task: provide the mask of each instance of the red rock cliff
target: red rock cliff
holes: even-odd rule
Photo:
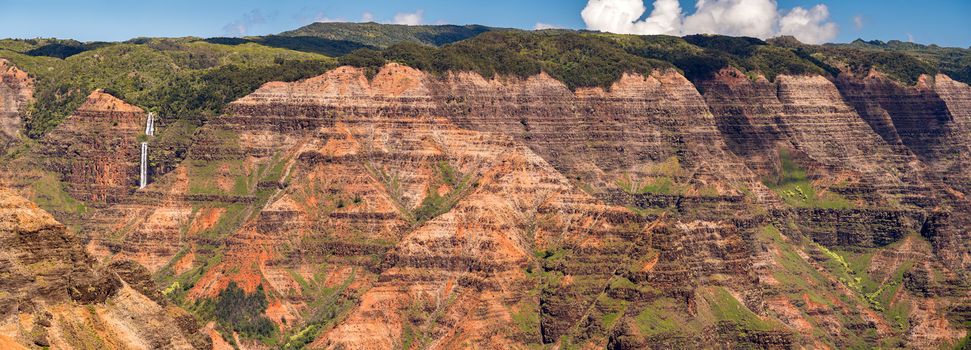
[[[23,124],[22,119],[22,114],[32,99],[34,86],[33,79],[29,77],[27,73],[15,67],[8,61],[0,58],[0,150],[4,149],[6,144],[18,138],[22,133]]]
[[[264,289],[270,302],[263,314],[288,334],[320,329],[311,347],[384,349],[413,343],[432,348],[506,348],[571,342],[590,347],[703,347],[712,339],[734,346],[818,347],[876,343],[871,334],[917,346],[941,346],[964,335],[948,318],[968,293],[957,281],[960,271],[943,263],[961,257],[959,219],[933,213],[942,194],[919,157],[875,127],[837,85],[822,77],[782,76],[774,82],[750,80],[729,71],[697,88],[676,72],[624,76],[610,88],[572,91],[548,76],[486,79],[466,72],[437,77],[406,67],[388,64],[370,80],[361,69],[343,67],[297,83],[267,83],[200,130],[185,162],[130,200],[95,212],[84,228],[98,256],[136,259],[171,283],[166,290],[188,300],[212,299],[232,281],[250,293]],[[831,257],[835,249],[871,252],[874,266],[918,266],[910,280],[932,279],[930,291],[920,290],[918,281],[902,289],[894,274],[873,273],[894,292],[892,307],[906,307],[911,324],[898,323],[863,296],[872,292],[850,282]],[[803,187],[846,199],[831,208],[815,204],[816,199],[792,203],[793,190],[771,190],[761,181],[787,171],[805,171]],[[654,316],[684,326],[685,335],[643,325]],[[790,152],[794,165],[783,165],[782,150]],[[925,232],[933,244],[933,250],[918,233]]]
[[[140,147],[139,136],[144,134],[146,113],[140,108],[129,104],[101,90],[97,90],[91,93],[83,104],[61,124],[44,137],[42,143],[48,169],[60,175],[70,194],[77,199],[96,204],[113,202],[125,197],[138,186],[139,176]]]

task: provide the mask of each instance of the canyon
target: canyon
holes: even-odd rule
[[[60,348],[102,348],[109,349],[154,348],[187,349],[207,347],[210,342],[191,315],[166,301],[157,290],[147,271],[139,265],[123,262],[100,265],[84,251],[82,243],[48,213],[9,190],[3,189],[0,193],[0,236],[3,248],[0,275],[0,340],[34,346]]]
[[[21,113],[31,101],[33,94],[34,83],[27,73],[19,69],[5,59],[0,59],[0,98],[0,133],[0,151],[5,151],[7,147],[20,137],[22,128]]]
[[[266,83],[196,129],[182,159],[171,167],[146,169],[154,148],[178,128],[177,122],[160,118],[103,90],[93,90],[74,112],[42,138],[16,145],[19,118],[31,97],[31,82],[24,72],[0,60],[0,130],[15,151],[0,166],[0,260],[0,343],[67,348],[296,348],[355,349],[708,348],[846,348],[850,347],[935,348],[955,346],[967,337],[971,316],[971,139],[971,87],[944,74],[922,75],[916,85],[903,84],[873,69],[869,74],[751,76],[731,66],[694,82],[676,69],[655,69],[648,74],[624,73],[608,87],[571,87],[547,74],[485,77],[465,70],[436,74],[392,62],[374,70],[344,65],[303,81]],[[220,308],[252,302],[255,307],[229,315]]]

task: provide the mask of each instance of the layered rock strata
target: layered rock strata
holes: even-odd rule
[[[9,61],[0,58],[0,151],[4,150],[8,145],[21,137],[23,126],[23,113],[33,98],[34,80],[25,72],[12,65]]]
[[[318,339],[317,346],[384,346],[412,340],[403,333],[429,339],[457,331],[444,325],[468,321],[468,328],[429,345],[456,346],[468,341],[485,346],[510,346],[524,342],[553,342],[565,335],[594,343],[606,341],[608,329],[572,326],[590,322],[592,315],[576,308],[575,303],[597,305],[596,294],[612,281],[612,264],[642,258],[644,234],[639,227],[647,220],[617,207],[603,206],[539,157],[498,132],[461,130],[450,123],[465,118],[457,112],[477,109],[441,103],[442,95],[462,90],[410,68],[387,66],[369,81],[360,70],[344,68],[295,84],[270,84],[230,106],[231,114],[214,123],[214,129],[231,128],[241,135],[275,127],[279,140],[303,138],[282,193],[271,196],[259,216],[233,236],[225,261],[200,279],[189,295],[209,296],[232,281],[254,291],[257,284],[286,296],[282,325],[306,320],[300,300],[315,296],[292,276],[295,272],[309,280],[314,274],[309,262],[326,260],[328,268],[320,282],[332,286],[347,285],[340,296],[361,303],[348,312],[346,323]],[[574,150],[568,141],[541,151],[575,153],[562,167],[595,169],[599,192],[620,187],[614,182],[627,175],[672,176],[689,185],[678,197],[705,198],[694,186],[732,193],[735,185],[752,178],[749,174],[721,173],[711,170],[729,166],[710,161],[686,147],[679,148],[692,163],[678,161],[678,137],[658,135],[627,155],[592,164],[595,141]],[[679,245],[661,246],[684,268],[666,278],[672,283],[661,288],[664,294],[694,300],[694,286],[711,282],[742,289],[753,303],[759,304],[745,247],[713,243],[710,250],[685,255]],[[601,91],[585,91],[594,102],[585,102],[546,76],[504,83],[500,94],[487,95],[496,102],[471,100],[475,93],[466,92],[466,102],[496,104],[524,93],[521,84],[568,93],[578,103],[604,103]],[[660,75],[649,77],[628,76],[624,82],[633,86],[626,96],[619,84],[611,99],[651,97],[644,105],[657,101],[650,92],[671,80],[672,97],[691,85],[681,77]],[[723,146],[704,147],[701,139],[716,129],[694,91],[695,111],[678,111],[682,103],[672,103],[659,112],[624,112],[652,119],[678,112],[707,119],[690,143],[732,160]],[[697,236],[697,243],[723,239],[741,244],[746,227],[687,220],[685,231]],[[622,138],[625,126],[651,127],[632,118],[604,128],[605,144],[635,140],[635,135]],[[530,254],[537,249],[590,258],[550,266]],[[554,287],[523,270],[542,269],[576,282]],[[526,331],[510,326],[509,319],[534,313],[540,323]],[[250,154],[268,156],[274,152],[247,141]],[[662,130],[673,133],[686,124],[671,118]],[[438,199],[448,203],[447,212],[426,212]],[[656,162],[638,169],[632,159],[653,156]],[[538,294],[507,293],[512,285],[543,292]],[[431,324],[400,318],[412,311],[417,318],[436,317]],[[724,260],[726,265],[712,269],[701,261]],[[739,201],[709,194],[715,203]],[[721,280],[715,276],[729,272],[740,277]],[[474,83],[495,84],[479,77],[468,76]],[[684,208],[709,201],[684,200]],[[609,311],[609,306],[594,306],[597,314]],[[509,203],[494,207],[476,203]],[[694,226],[719,229],[694,231]],[[546,119],[545,110],[532,112]],[[363,336],[377,331],[381,338]],[[502,184],[515,178],[521,184]],[[656,169],[670,163],[674,169]],[[724,258],[732,250],[739,256]],[[242,137],[251,141],[271,140]],[[687,285],[672,282],[681,278]]]
[[[136,265],[114,264],[104,268],[96,268],[96,263],[84,250],[79,240],[66,232],[66,228],[33,204],[6,189],[0,189],[0,285],[0,330],[5,338],[27,346],[75,349],[98,347],[113,349],[136,348],[205,349],[211,344],[201,333],[192,316],[155,296],[157,288],[142,267]]]
[[[882,137],[890,144],[899,146],[919,159],[926,185],[936,191],[936,200],[923,204],[928,210],[928,222],[922,231],[933,243],[940,256],[953,264],[967,268],[971,267],[971,247],[957,243],[971,238],[968,228],[969,204],[965,194],[970,190],[968,170],[971,166],[971,137],[968,107],[971,107],[971,88],[944,75],[922,76],[916,86],[905,86],[881,75],[877,71],[862,79],[842,75],[836,83],[845,98],[871,126]],[[939,210],[943,206],[950,210]]]
[[[781,76],[774,82],[750,80],[726,71],[699,90],[674,71],[624,76],[610,89],[571,90],[548,76],[486,79],[466,72],[435,77],[404,66],[388,65],[369,79],[362,69],[345,67],[296,83],[270,83],[230,105],[227,112],[201,129],[184,162],[141,192],[94,214],[86,227],[91,249],[107,259],[135,259],[155,272],[171,298],[205,304],[233,282],[248,293],[264,291],[270,302],[263,314],[289,337],[323,348],[391,348],[409,344],[433,348],[512,348],[546,344],[626,348],[703,345],[710,342],[757,347],[837,347],[879,343],[876,336],[920,344],[948,344],[963,334],[942,317],[965,290],[951,282],[959,275],[934,259],[965,248],[949,230],[957,221],[935,206],[943,190],[928,179],[922,159],[875,131],[833,83],[821,77]],[[939,284],[955,295],[934,305],[921,297],[879,304],[833,256],[846,252],[889,252],[873,265],[893,261],[901,270],[920,259],[934,261],[923,269],[948,276]],[[820,192],[820,197],[793,202],[790,194],[763,184],[791,172],[806,172],[798,186]],[[894,324],[883,307],[912,303],[913,324]],[[941,253],[916,256],[905,242],[922,239],[922,232]],[[881,291],[898,290],[897,274],[873,277]],[[656,327],[672,316],[685,333]],[[821,204],[823,196],[842,199],[832,209]]]
[[[91,93],[83,104],[71,115],[41,140],[47,169],[59,175],[73,197],[90,203],[110,203],[118,201],[137,189],[139,176],[140,147],[139,136],[144,134],[146,114],[141,108],[129,104],[101,90],[97,90]]]

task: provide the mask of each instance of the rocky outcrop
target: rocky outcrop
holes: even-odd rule
[[[2,193],[2,220],[0,228],[3,234],[4,260],[4,283],[5,291],[2,305],[3,315],[11,315],[19,309],[20,305],[32,303],[35,298],[63,302],[74,300],[87,303],[102,302],[117,291],[119,284],[112,276],[95,271],[90,267],[94,262],[84,251],[77,239],[67,234],[63,225],[57,222],[48,214],[26,200],[4,189]]]
[[[967,122],[963,122],[952,113],[965,113],[961,106],[968,93],[966,85],[963,92],[959,84],[944,76],[940,76],[943,95],[937,91],[935,77],[922,76],[916,87],[908,87],[875,73],[863,79],[858,79],[844,76],[838,81],[841,91],[860,114],[888,143],[903,145],[925,164],[930,167],[930,173],[963,191],[967,178],[965,169],[971,164],[968,154],[969,140],[966,132]]]
[[[951,122],[958,135],[954,141],[963,145],[955,150],[959,158],[957,167],[944,171],[945,176],[942,180],[946,186],[954,186],[958,191],[950,191],[946,190],[955,203],[951,214],[943,221],[947,223],[942,234],[936,235],[938,238],[934,240],[935,246],[939,252],[947,261],[958,264],[966,270],[971,269],[971,248],[966,244],[971,238],[971,204],[965,194],[970,190],[968,183],[971,179],[968,172],[969,164],[968,155],[971,148],[971,88],[966,84],[955,81],[945,75],[937,75],[934,80],[934,90],[944,102],[949,113],[953,118]]]
[[[700,97],[687,81],[671,72],[648,77],[628,76],[609,93],[593,89],[575,94],[548,77],[488,81],[477,76],[460,74],[443,81],[410,68],[390,65],[369,81],[361,70],[344,67],[315,78],[293,84],[271,83],[229,106],[230,114],[217,119],[201,135],[238,135],[233,147],[207,136],[189,153],[206,156],[199,161],[218,163],[241,158],[252,160],[249,170],[271,157],[285,175],[274,181],[261,180],[256,188],[271,192],[261,210],[227,238],[228,248],[220,264],[212,267],[188,290],[191,298],[211,298],[232,281],[251,292],[260,287],[284,298],[266,314],[285,327],[301,327],[327,321],[308,317],[308,308],[319,296],[314,284],[338,289],[337,305],[353,302],[343,323],[314,342],[315,346],[391,346],[396,343],[416,341],[447,348],[469,342],[489,347],[506,347],[521,343],[553,342],[565,336],[605,345],[609,326],[573,327],[594,320],[575,305],[590,304],[598,315],[610,311],[610,306],[599,305],[596,296],[611,282],[618,263],[644,259],[642,224],[655,219],[639,217],[622,208],[602,204],[577,186],[587,180],[598,185],[590,191],[603,193],[620,190],[617,181],[628,178],[669,177],[683,184],[679,212],[687,218],[678,225],[693,243],[658,245],[666,253],[664,262],[682,272],[668,275],[663,294],[694,299],[693,286],[715,282],[745,291],[754,304],[759,304],[744,238],[752,227],[749,220],[722,224],[695,220],[717,216],[698,209],[748,205],[735,187],[753,182],[750,173],[727,170],[744,168],[722,145],[702,141],[718,135]],[[615,120],[591,137],[571,123],[555,123],[552,100],[521,110],[543,126],[537,139],[562,140],[548,145],[508,130],[488,130],[493,124],[480,120],[461,128],[473,116],[487,117],[479,105],[500,105],[542,94],[524,88],[554,91],[570,109],[582,110],[575,124],[596,125],[598,117],[587,114],[617,104],[626,119]],[[536,259],[534,251],[560,252],[576,258],[555,264]],[[535,275],[540,269],[569,281],[558,287]],[[548,163],[539,153],[565,154],[559,165]],[[538,322],[521,328],[510,321],[521,316]],[[627,142],[637,148],[619,156],[612,151]],[[709,249],[687,254],[687,245],[708,245]],[[696,127],[670,115],[697,118]],[[505,118],[494,122],[521,125],[520,120]],[[579,145],[568,141],[570,136],[589,139]],[[642,197],[667,198],[665,194],[641,193]],[[663,101],[663,109],[641,109]],[[321,261],[328,265],[322,272],[314,269]],[[644,130],[624,136],[627,128]],[[556,135],[563,126],[570,135]],[[720,279],[730,272],[739,278]]]
[[[921,77],[916,86],[905,86],[875,72],[862,79],[842,75],[836,83],[844,97],[888,144],[899,146],[920,160],[925,185],[936,190],[936,200],[922,205],[934,211],[928,214],[930,222],[921,233],[931,238],[939,255],[943,258],[966,269],[971,266],[971,248],[956,242],[968,240],[971,234],[966,228],[969,205],[964,194],[970,191],[968,171],[971,166],[971,131],[971,118],[968,111],[971,99],[971,88],[944,75]],[[949,209],[940,210],[942,204]]]
[[[852,248],[861,247],[868,248],[885,246],[898,241],[908,234],[920,231],[924,218],[919,215],[913,218],[914,213],[906,211],[855,209],[798,208],[794,210],[797,224],[816,242],[829,247],[837,247]]]
[[[0,189],[0,302],[0,323],[3,336],[25,345],[69,349],[95,346],[111,348],[171,348],[175,349],[208,348],[209,341],[200,334],[192,316],[159,300],[148,298],[138,290],[157,293],[149,277],[121,263],[98,269],[94,260],[85,251],[77,238],[67,233],[65,227],[33,204],[6,189]],[[184,324],[184,327],[171,328],[172,324]]]
[[[782,170],[779,149],[786,149],[793,153],[794,162],[806,169],[811,180],[827,187],[843,182],[843,188],[854,188],[852,195],[864,197],[868,203],[879,206],[886,202],[920,205],[927,203],[929,194],[914,156],[896,143],[888,143],[886,138],[881,139],[865,121],[842,97],[834,84],[822,77],[779,76],[774,83],[762,78],[754,82],[736,70],[726,69],[710,80],[701,83],[702,90],[733,152],[744,158],[747,165],[764,177],[777,178]]]
[[[949,323],[940,321],[951,303],[930,304],[919,298],[888,302],[881,293],[901,285],[908,261],[933,260],[924,269],[956,281],[958,275],[936,259],[965,248],[950,231],[964,219],[952,217],[955,206],[937,208],[945,191],[903,141],[896,142],[862,116],[835,83],[818,76],[781,76],[771,83],[727,71],[698,88],[674,71],[624,76],[609,89],[571,89],[547,76],[486,78],[466,72],[435,76],[392,63],[369,78],[363,69],[344,67],[296,83],[270,83],[230,105],[226,113],[199,129],[183,163],[144,189],[94,212],[83,226],[91,250],[104,259],[135,259],[164,282],[167,297],[203,304],[215,301],[231,282],[249,293],[264,292],[268,302],[263,314],[295,345],[328,348],[397,348],[406,344],[432,348],[510,348],[553,344],[592,347],[697,346],[714,342],[740,347],[846,347],[879,344],[875,335],[915,344],[947,344],[962,335]],[[839,254],[877,255],[923,237],[935,244],[935,254],[881,254],[874,264],[892,264],[902,271],[882,274],[864,286]],[[841,199],[830,204],[819,198],[796,200],[771,179],[795,177],[800,190]],[[910,326],[895,322],[885,306],[921,320]],[[898,308],[906,302],[922,305],[911,314]],[[662,327],[669,322],[685,329],[681,333]],[[232,335],[232,325],[220,324],[220,333]]]
[[[763,188],[727,148],[703,99],[691,83],[675,71],[667,71],[645,76],[625,75],[607,91],[600,89],[581,89],[575,93],[545,74],[523,80],[509,79],[487,80],[473,74],[461,73],[450,75],[437,100],[445,100],[443,113],[460,126],[486,131],[502,132],[516,137],[546,159],[569,178],[590,185],[597,194],[618,187],[618,183],[640,184],[671,176],[677,182],[690,183],[693,191],[708,189],[717,194],[736,194],[739,187],[747,187],[760,196]],[[683,171],[676,174],[665,174],[660,167],[673,159]]]
[[[138,137],[144,134],[145,120],[147,116],[141,108],[128,104],[100,89],[91,93],[83,104],[70,116],[42,139],[43,156],[47,158],[45,167],[59,175],[73,197],[93,204],[117,202],[138,188],[140,147]]]
[[[0,151],[4,150],[10,143],[22,136],[23,122],[22,114],[33,98],[34,80],[25,72],[12,65],[9,61],[0,58]]]

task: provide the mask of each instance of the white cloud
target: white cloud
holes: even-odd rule
[[[656,0],[654,9],[646,20],[639,20],[647,10],[642,0],[590,0],[580,15],[590,29],[626,34],[677,34],[681,26],[682,13],[678,0]]]
[[[853,18],[854,26],[855,26],[857,30],[862,30],[864,26],[864,21],[862,16],[860,15],[858,15]]]
[[[828,8],[824,5],[817,5],[810,9],[796,7],[786,12],[780,11],[776,0],[697,0],[694,13],[688,15],[684,14],[677,0],[654,0],[653,9],[646,19],[641,20],[647,9],[643,0],[589,0],[581,15],[588,29],[630,34],[665,34],[676,35],[699,34],[717,34],[766,38],[779,35],[792,35],[802,41],[809,43],[822,43],[835,37],[839,28],[829,20]]]
[[[784,35],[791,35],[803,42],[814,44],[823,43],[835,37],[838,32],[838,28],[836,24],[831,22],[826,22],[829,16],[828,8],[825,5],[819,4],[808,10],[801,7],[794,8],[779,20],[779,34]]]
[[[396,24],[411,25],[419,25],[423,23],[423,10],[417,10],[416,12],[410,13],[399,13],[395,14],[394,18],[392,23]]]
[[[710,1],[698,0],[695,13],[685,18],[683,34],[720,34],[738,36],[747,36],[763,38],[772,36],[778,13],[775,1],[767,0],[716,0]]]
[[[361,21],[364,22],[373,22],[375,18],[372,12],[366,11],[362,13],[361,17]]]
[[[558,29],[562,29],[563,27],[553,24],[545,23],[541,22],[537,22],[534,27],[534,30]]]

